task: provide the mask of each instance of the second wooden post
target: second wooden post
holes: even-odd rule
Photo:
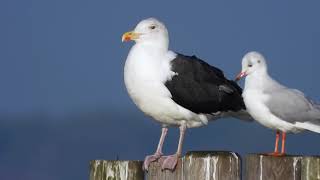
[[[191,152],[187,153],[185,157],[179,159],[179,161],[175,171],[172,172],[168,170],[161,171],[161,165],[160,161],[152,163],[149,168],[147,175],[146,173],[147,180],[198,180],[202,179],[209,180],[240,180],[241,176],[241,161],[239,155],[233,152],[220,152],[202,151],[197,152]]]

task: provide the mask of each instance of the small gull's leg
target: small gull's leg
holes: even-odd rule
[[[274,152],[273,153],[269,153],[269,155],[276,156],[280,155],[279,154],[278,149],[279,140],[280,136],[280,131],[276,131],[276,135],[275,144]]]
[[[273,153],[269,153],[268,155],[275,156],[283,156],[285,155],[284,151],[285,149],[284,150],[285,145],[286,133],[284,132],[282,132],[282,144],[281,153],[279,153],[278,148],[279,139],[280,135],[280,131],[277,131],[276,136],[275,149]]]
[[[282,142],[281,155],[285,155],[285,148],[286,136],[286,132],[282,132]]]

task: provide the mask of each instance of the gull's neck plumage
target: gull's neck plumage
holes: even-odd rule
[[[258,69],[247,76],[245,80],[245,86],[244,91],[250,89],[252,89],[262,91],[266,91],[270,90],[274,88],[278,88],[283,87],[283,86],[273,79],[268,73],[267,67],[263,67],[263,68]]]
[[[162,83],[171,78],[172,74],[170,70],[170,61],[175,58],[175,54],[168,50],[168,40],[165,36],[164,38],[150,39],[142,41],[137,41],[135,45],[131,49],[127,58],[125,68],[125,83],[128,89],[135,90],[141,89],[144,92],[144,86],[154,86],[155,83]]]
[[[163,54],[168,52],[169,44],[169,38],[167,37],[161,37],[163,38],[158,38],[149,40],[137,41],[135,45],[133,46],[142,47],[147,49],[151,52],[149,53],[154,53],[158,55],[162,53],[164,53]]]

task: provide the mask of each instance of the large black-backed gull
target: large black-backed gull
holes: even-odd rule
[[[236,83],[225,78],[223,72],[219,69],[208,64],[195,56],[187,56],[173,52],[168,50],[169,42],[168,32],[164,24],[153,17],[140,21],[133,31],[125,33],[122,37],[122,41],[128,41],[132,40],[136,42],[131,49],[127,57],[124,70],[124,79],[127,90],[134,103],[147,115],[162,124],[162,131],[159,143],[155,154],[146,157],[144,163],[144,169],[148,169],[149,163],[163,157],[162,169],[168,169],[173,170],[176,166],[178,157],[181,156],[183,140],[186,128],[192,128],[207,125],[209,120],[227,116],[247,118],[248,117],[243,100],[241,96],[242,90]],[[162,148],[169,126],[180,126],[180,136],[177,151],[175,154],[168,156],[163,156]]]

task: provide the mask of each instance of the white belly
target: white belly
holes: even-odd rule
[[[197,127],[206,124],[208,120],[206,115],[199,115],[192,112],[182,107],[174,102],[171,98],[171,94],[164,84],[166,80],[171,78],[174,74],[170,69],[169,61],[161,59],[157,60],[153,58],[140,57],[138,60],[135,55],[135,59],[130,58],[130,53],[125,65],[124,74],[124,78],[126,87],[129,95],[133,101],[139,108],[142,111],[147,115],[159,122],[166,125],[181,125],[182,123],[186,123],[188,127]]]
[[[294,125],[294,124],[287,122],[275,116],[270,112],[268,108],[264,103],[268,98],[268,96],[257,90],[245,90],[242,95],[244,99],[244,100],[247,110],[256,121],[263,125],[267,127],[275,130],[279,130],[285,132],[297,132],[298,130]]]

